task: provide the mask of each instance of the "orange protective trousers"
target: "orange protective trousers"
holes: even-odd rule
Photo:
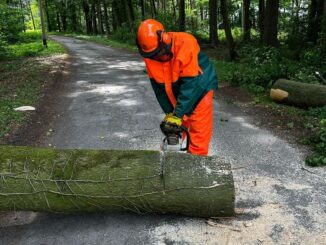
[[[190,136],[189,153],[198,155],[202,155],[206,156],[208,153],[210,140],[212,135],[213,121],[213,95],[215,91],[211,90],[203,97],[193,112],[190,117],[184,117],[183,125],[188,128]],[[185,138],[185,133],[182,137]]]

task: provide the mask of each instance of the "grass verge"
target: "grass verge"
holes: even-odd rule
[[[45,85],[46,80],[50,66],[50,64],[47,59],[55,54],[60,54],[64,53],[64,48],[60,45],[50,40],[49,40],[47,49],[43,47],[39,32],[29,32],[20,35],[19,43],[9,45],[9,57],[4,61],[0,61],[0,142],[2,142],[9,133],[17,128],[25,121],[29,114],[28,112],[21,112],[13,110],[17,107],[27,105],[34,106],[42,95],[42,90]]]

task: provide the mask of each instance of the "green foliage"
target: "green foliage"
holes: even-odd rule
[[[306,113],[305,111],[305,115],[320,119],[325,119],[326,117],[326,106],[322,106],[324,107],[311,108],[310,107]]]
[[[0,32],[0,60],[1,60],[7,57],[8,53],[8,44],[5,39],[1,34]]]
[[[41,34],[40,32],[27,32],[25,33],[21,33],[17,36],[17,40],[15,44],[7,45],[5,46],[3,55],[1,55],[1,38],[0,41],[0,60],[20,58],[26,57],[47,56],[45,55],[64,53],[64,49],[60,44],[56,43],[51,40],[48,40],[48,46],[47,48],[43,46]]]
[[[274,82],[275,81],[280,78],[284,78],[307,83],[319,83],[314,74],[317,70],[323,71],[326,67],[326,64],[317,47],[304,50],[301,54],[299,60],[293,60],[289,53],[289,50],[285,50],[277,48],[253,45],[243,45],[239,50],[240,60],[235,64],[236,68],[228,72],[226,78],[231,84],[238,85],[245,85],[256,84],[266,89],[271,87]]]
[[[23,31],[23,25],[21,15],[22,17],[22,12],[20,9],[8,6],[5,4],[0,3],[0,34],[6,41],[11,42],[16,42],[18,38],[17,39],[19,32]]]
[[[118,28],[111,37],[113,39],[118,40],[124,42],[131,43],[135,44],[135,35],[136,34],[131,33],[129,27],[125,24],[121,26],[123,27]],[[134,32],[135,33],[135,29]]]
[[[306,162],[308,165],[313,166],[326,166],[326,119],[322,119],[320,122],[320,129],[316,135],[310,140],[313,145],[314,143],[314,153],[311,155],[307,157]]]

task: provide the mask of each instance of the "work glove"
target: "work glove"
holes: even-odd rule
[[[164,119],[160,125],[160,127],[162,131],[165,135],[170,134],[180,134],[182,131],[181,127],[182,123],[182,119],[172,114],[167,114]]]

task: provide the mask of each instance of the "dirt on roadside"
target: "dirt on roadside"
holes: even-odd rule
[[[41,140],[42,136],[45,136],[55,118],[60,116],[60,101],[58,101],[58,95],[61,94],[64,89],[64,84],[69,78],[69,71],[70,57],[66,54],[62,55],[55,55],[33,59],[38,62],[46,65],[46,70],[45,68],[40,76],[45,78],[40,100],[33,106],[37,109],[32,112],[24,112],[28,114],[27,118],[22,125],[18,124],[13,126],[10,132],[6,134],[3,140],[4,144],[15,145],[38,146]]]
[[[243,112],[254,119],[256,125],[271,131],[284,140],[292,144],[298,144],[302,139],[306,139],[312,137],[314,133],[314,128],[307,127],[307,124],[317,124],[318,120],[311,118],[306,118],[296,113],[294,113],[289,110],[289,106],[285,105],[278,105],[276,108],[269,104],[261,103],[255,103],[253,96],[242,88],[238,87],[234,87],[222,84],[219,89],[217,95],[228,103],[232,103],[240,107]]]

